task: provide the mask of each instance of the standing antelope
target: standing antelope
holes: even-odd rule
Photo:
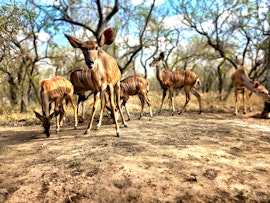
[[[247,72],[243,66],[238,66],[236,70],[234,72],[231,77],[233,86],[234,86],[235,96],[235,110],[234,114],[237,115],[238,111],[238,106],[239,106],[238,102],[238,98],[239,94],[237,93],[241,93],[243,94],[242,99],[243,97],[243,113],[246,114],[246,100],[248,101],[250,109],[251,112],[252,110],[252,109],[248,92],[248,90],[254,92],[261,97],[267,102],[269,102],[270,100],[270,98],[268,90],[262,85],[258,82],[252,82],[249,77],[247,73]]]
[[[91,71],[91,80],[93,83],[94,103],[92,112],[88,126],[87,131],[86,129],[85,134],[89,133],[89,132],[92,127],[93,120],[95,115],[98,103],[98,99],[100,98],[102,99],[104,94],[106,90],[108,90],[110,102],[111,107],[113,116],[115,123],[116,135],[120,138],[119,126],[117,122],[115,110],[114,93],[115,92],[116,99],[117,105],[119,109],[123,124],[127,127],[120,106],[120,83],[121,73],[118,67],[116,60],[111,56],[105,52],[102,48],[105,44],[110,45],[114,41],[114,37],[115,33],[113,28],[108,28],[103,32],[97,41],[82,41],[74,37],[65,34],[71,45],[75,48],[80,48],[84,56],[86,64]],[[102,117],[105,105],[101,105],[101,110],[100,117]]]
[[[35,111],[34,111],[37,118],[41,120],[45,131],[46,136],[49,137],[50,135],[51,118],[56,117],[56,132],[59,132],[60,125],[62,125],[63,120],[66,110],[66,100],[72,101],[71,102],[74,109],[75,124],[74,126],[76,129],[77,125],[77,108],[73,99],[73,86],[70,81],[69,81],[63,77],[57,76],[54,77],[50,79],[40,81],[41,89],[40,93],[41,99],[42,110],[43,114],[42,115]],[[54,101],[54,111],[51,115],[50,113],[50,109],[51,105]],[[60,123],[59,120],[58,115],[60,112]]]
[[[154,58],[152,62],[150,63],[150,67],[156,67],[156,76],[159,82],[162,89],[163,89],[163,93],[161,105],[159,111],[161,113],[164,100],[167,90],[169,89],[170,94],[170,98],[172,106],[172,114],[173,116],[175,110],[174,103],[174,99],[173,90],[175,89],[184,88],[184,89],[186,96],[186,101],[184,106],[180,112],[178,113],[180,113],[184,112],[188,103],[190,99],[190,92],[196,96],[199,103],[199,115],[202,111],[201,104],[201,97],[199,93],[195,90],[196,85],[201,83],[200,82],[199,78],[194,72],[187,70],[172,71],[168,70],[162,71],[160,69],[160,63],[163,58],[164,58],[164,54],[165,53],[161,52],[159,57],[158,58],[152,57]]]
[[[148,104],[150,113],[150,120],[152,119],[153,115],[152,116],[152,111],[150,101],[147,95],[149,88],[150,85],[148,80],[142,77],[138,76],[129,76],[121,81],[120,86],[121,84],[121,99],[123,100],[122,104],[125,108],[128,116],[128,120],[130,120],[130,115],[126,105],[127,100],[128,102],[129,96],[138,95],[139,98],[141,103],[141,110],[139,119],[142,118],[143,114],[144,104],[146,102]]]
[[[80,102],[82,106],[82,120],[84,120],[85,116],[85,104],[84,104],[87,99],[84,92],[94,89],[94,85],[91,79],[91,70],[89,69],[77,69],[73,71],[72,71],[70,75],[70,80],[74,87],[74,94],[78,95],[77,110],[77,114],[78,114]]]
[[[79,106],[81,102],[82,106],[82,121],[84,121],[85,117],[85,104],[84,104],[87,99],[86,95],[85,97],[85,92],[88,91],[93,91],[95,87],[94,88],[94,83],[93,83],[91,74],[92,70],[90,69],[75,69],[77,70],[73,70],[70,74],[70,80],[74,87],[74,94],[78,95],[77,110],[77,115],[79,111]],[[105,95],[104,98],[101,98],[101,105],[105,105],[106,103],[105,99],[106,99]],[[99,122],[97,125],[97,130],[101,125],[102,117],[101,119],[100,117]]]

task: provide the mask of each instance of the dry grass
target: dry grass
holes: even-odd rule
[[[34,107],[29,107],[29,109],[27,113],[20,113],[20,111],[19,107],[10,105],[2,105],[0,109],[0,127],[1,125],[8,126],[14,126],[31,125],[40,123],[36,120],[33,112],[32,109],[39,109]]]
[[[3,105],[0,109],[0,125],[5,126],[14,126],[33,125],[40,124],[39,120],[36,119],[33,110],[41,112],[41,107],[38,105],[28,107],[28,113],[19,113],[19,107],[14,107],[10,105]],[[219,101],[217,93],[210,92],[210,93],[200,93],[202,100],[202,104],[203,112],[234,112],[234,95],[235,94],[231,93],[226,101]],[[161,102],[162,94],[162,90],[158,91],[153,91],[149,92],[149,96],[154,115],[156,114],[160,106]],[[131,114],[138,116],[141,108],[140,103],[138,96],[131,96],[127,104],[127,106]],[[264,102],[257,95],[253,94],[251,97],[251,101],[253,106],[254,111],[263,111]],[[185,96],[183,91],[181,90],[177,96],[175,96],[175,109],[181,109],[185,102]],[[198,102],[195,96],[192,95],[189,103],[187,107],[187,111],[199,111]],[[171,111],[171,104],[168,92],[163,105],[163,110],[167,111]],[[89,117],[92,109],[93,97],[90,97],[86,103],[86,113]],[[68,108],[67,116],[73,116],[73,111],[69,103]],[[145,105],[144,109],[145,115],[149,115],[149,109],[146,103]],[[241,114],[242,110],[242,103],[241,103],[239,111]]]
[[[234,112],[235,101],[234,100],[234,95],[235,94],[231,93],[226,101],[220,101],[218,98],[218,94],[214,92],[204,93],[199,92],[201,96],[202,104],[203,111],[209,112],[210,111],[215,111]],[[156,92],[150,92],[149,96],[154,110],[158,110],[161,103],[162,93],[163,92],[160,91]],[[256,95],[254,93],[251,97],[251,102],[254,110],[261,111],[262,111],[264,104],[263,100]],[[175,108],[180,110],[183,106],[185,102],[185,96],[184,91],[180,90],[179,95],[175,96]],[[197,98],[193,95],[191,95],[191,99],[187,107],[187,111],[198,111],[199,108]],[[170,100],[168,94],[164,101],[163,108],[164,109],[170,110],[171,108]],[[242,102],[241,102],[239,111],[241,112],[242,106]]]

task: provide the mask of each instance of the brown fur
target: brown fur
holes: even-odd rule
[[[184,112],[188,103],[190,99],[190,92],[194,94],[197,98],[199,103],[199,113],[203,112],[202,111],[201,104],[201,98],[199,94],[195,89],[196,85],[201,83],[200,82],[199,77],[193,72],[188,70],[170,71],[171,70],[161,71],[160,68],[160,62],[164,57],[164,55],[162,51],[159,57],[160,58],[154,58],[152,62],[150,64],[151,67],[156,67],[156,76],[159,82],[162,89],[163,89],[163,93],[161,105],[159,111],[160,112],[162,111],[162,107],[166,94],[168,88],[170,93],[170,98],[172,105],[172,113],[173,115],[175,110],[174,105],[174,99],[173,90],[175,89],[184,88],[186,95],[186,101],[184,106],[180,112],[180,113]]]
[[[42,115],[34,111],[37,118],[41,120],[47,136],[48,138],[50,135],[50,122],[52,118],[56,116],[56,130],[58,133],[61,123],[62,125],[63,120],[66,110],[66,100],[70,100],[72,104],[74,109],[75,125],[75,129],[77,126],[77,108],[73,99],[73,92],[74,92],[72,83],[71,82],[64,78],[59,76],[54,77],[50,79],[40,81],[41,89],[40,93],[42,106],[42,110],[43,114]],[[52,102],[56,103],[54,105],[54,111],[51,115],[50,113],[50,107]],[[58,115],[60,112],[60,121],[59,123]]]
[[[94,89],[94,84],[92,81],[91,72],[93,71],[90,69],[77,69],[73,71],[72,71],[70,75],[70,80],[74,87],[74,94],[78,95],[77,109],[77,113],[78,115],[80,103],[82,107],[82,112],[81,116],[83,122],[85,118],[85,101],[89,98],[85,96],[85,92],[88,91],[93,91]],[[101,97],[101,102],[105,102],[101,104],[101,105],[105,105],[103,104],[106,103],[106,99],[105,95],[102,99]],[[97,127],[98,129],[101,125],[101,123],[102,117],[99,121],[98,125],[97,123]]]
[[[118,67],[116,60],[111,56],[106,53],[101,47],[105,44],[109,44],[113,41],[114,31],[111,27],[103,32],[101,36],[98,41],[82,41],[74,37],[65,34],[71,45],[75,48],[80,48],[84,56],[86,64],[91,71],[91,81],[93,82],[94,102],[93,109],[87,130],[85,132],[86,135],[92,127],[94,117],[97,107],[98,103],[98,99],[104,95],[106,90],[108,90],[113,117],[115,121],[116,134],[120,137],[119,126],[116,117],[115,110],[115,106],[114,93],[115,93],[117,105],[119,109],[123,124],[126,125],[120,106],[120,83],[121,73]],[[101,110],[100,117],[101,119],[104,109],[105,105],[102,105]]]
[[[245,115],[246,111],[246,101],[248,101],[250,109],[251,111],[252,109],[249,96],[248,91],[249,90],[256,93],[259,96],[265,101],[268,102],[270,102],[270,98],[268,90],[261,84],[258,82],[252,82],[249,77],[247,73],[247,72],[243,66],[238,66],[238,67],[234,72],[231,77],[233,86],[234,86],[235,92],[235,116],[238,112],[238,108],[239,104],[238,103],[238,99],[239,93],[242,93],[243,94],[242,99],[243,97],[243,112]]]
[[[85,103],[86,99],[85,92],[90,90],[91,92],[94,88],[94,85],[91,79],[91,70],[89,69],[78,69],[73,71],[72,71],[70,75],[70,80],[74,87],[74,94],[78,95],[77,110],[77,115],[78,113],[80,104],[81,102],[82,110],[82,122],[85,118]]]
[[[141,110],[139,119],[142,118],[143,114],[144,104],[146,102],[148,104],[150,113],[150,119],[153,117],[152,112],[150,100],[147,95],[149,88],[150,85],[148,80],[142,77],[138,76],[130,76],[121,81],[121,98],[123,101],[122,106],[124,106],[128,115],[128,120],[130,120],[130,115],[126,105],[127,100],[128,102],[129,96],[138,95],[139,98],[141,103]]]

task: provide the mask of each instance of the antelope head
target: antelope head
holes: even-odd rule
[[[262,85],[257,81],[254,82],[254,87],[261,93],[268,95],[269,95],[269,91],[265,88],[266,87]]]
[[[265,101],[269,103],[270,101],[270,97],[269,92],[265,87],[265,86],[261,84],[257,81],[255,81],[253,85],[257,92],[257,94],[261,96],[264,100]]]
[[[34,111],[34,112],[36,116],[36,118],[38,118],[42,123],[43,128],[44,126],[44,132],[48,138],[50,135],[50,130],[51,122],[52,118],[56,116],[55,112],[54,112],[48,117],[46,117],[44,113],[44,115],[39,114],[38,112]]]
[[[157,67],[159,65],[160,61],[164,59],[164,52],[161,52],[158,58],[153,57],[153,61],[148,65],[151,67]]]
[[[77,48],[81,49],[85,59],[86,65],[91,69],[95,67],[97,65],[98,61],[99,52],[101,51],[104,44],[109,45],[113,42],[115,37],[115,33],[113,28],[109,28],[105,30],[98,39],[97,41],[82,41],[74,37],[70,36],[66,34],[65,35],[69,41],[71,45],[75,48]]]

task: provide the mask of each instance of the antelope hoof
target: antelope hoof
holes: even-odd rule
[[[128,126],[125,122],[124,125],[124,127],[128,128]]]
[[[118,131],[117,133],[117,137],[120,137],[120,133]]]
[[[202,112],[201,109],[198,113],[199,114],[203,113]]]
[[[87,130],[83,133],[86,135],[90,132]]]
[[[99,130],[100,128],[100,126],[96,126],[96,130]]]
[[[74,126],[74,129],[77,129],[77,126]]]
[[[57,135],[59,133],[59,129],[57,129],[56,132]]]
[[[129,117],[127,121],[130,121],[131,119]]]

